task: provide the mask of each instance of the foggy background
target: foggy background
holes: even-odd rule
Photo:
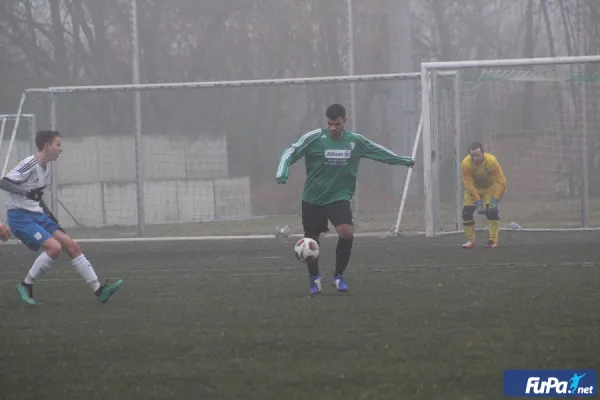
[[[335,84],[288,87],[158,91],[142,93],[142,131],[151,147],[146,154],[146,165],[181,165],[186,179],[230,179],[237,183],[220,182],[233,187],[246,178],[247,191],[240,209],[219,212],[215,186],[212,190],[213,209],[204,218],[297,214],[304,166],[292,166],[290,183],[283,189],[273,183],[277,161],[283,149],[302,134],[325,124],[324,109],[334,101],[349,107],[349,84]],[[349,74],[347,0],[272,1],[262,0],[172,0],[166,1],[138,0],[140,83],[292,78],[343,75]],[[600,53],[600,2],[594,0],[353,0],[354,74],[418,72],[422,61],[436,61],[587,55]],[[0,113],[15,113],[22,90],[34,87],[121,84],[132,83],[131,2],[114,0],[4,0],[0,6]],[[133,92],[57,94],[58,127],[67,139],[62,167],[86,162],[79,159],[67,164],[67,152],[101,149],[95,136],[113,140],[111,162],[100,159],[86,173],[75,170],[71,180],[60,174],[65,203],[71,202],[70,209],[81,207],[81,219],[94,196],[82,202],[83,190],[70,187],[109,167],[134,172],[128,161],[133,154],[115,154],[114,146],[124,148],[123,138],[134,138]],[[419,81],[367,82],[356,85],[356,115],[349,116],[357,131],[403,155],[410,155],[420,112]],[[361,167],[358,199],[360,212],[397,211],[406,171],[365,162]],[[600,194],[600,144],[597,118],[598,90],[587,93],[588,126],[593,127],[587,142],[592,195]],[[525,102],[502,120],[517,120],[521,130],[536,132],[533,101]],[[39,95],[29,98],[24,111],[36,113],[38,128],[48,127],[48,98]],[[416,167],[411,193],[415,210],[422,201],[422,172]],[[187,159],[217,157],[205,168],[193,168],[179,154],[186,154]],[[146,179],[180,179],[172,176],[146,171]],[[121,184],[133,181],[120,175],[101,178]],[[88,223],[94,226],[109,225],[106,215]],[[180,218],[175,215],[157,218],[157,224]],[[525,87],[521,96],[535,96],[534,89]],[[224,203],[237,203],[232,190]],[[571,187],[566,195],[576,198],[577,190]],[[18,136],[26,139],[27,131],[24,125]]]

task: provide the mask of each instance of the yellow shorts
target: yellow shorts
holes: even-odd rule
[[[489,205],[492,201],[493,195],[492,189],[479,189],[478,193],[480,197],[484,202],[485,205]],[[463,203],[464,206],[475,206],[475,202],[468,191],[465,191]],[[497,198],[498,201],[501,198]]]

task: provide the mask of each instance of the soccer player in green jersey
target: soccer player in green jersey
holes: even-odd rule
[[[304,236],[319,241],[321,233],[328,231],[328,219],[334,225],[339,237],[336,252],[336,265],[332,283],[339,292],[348,292],[348,286],[344,278],[344,273],[349,261],[354,237],[353,218],[350,203],[355,191],[358,168],[361,158],[367,158],[388,164],[412,167],[415,163],[411,158],[398,156],[388,149],[367,139],[363,136],[345,129],[347,119],[345,108],[338,104],[332,104],[326,111],[328,129],[317,129],[305,134],[283,152],[279,162],[276,177],[278,183],[283,184],[287,182],[290,165],[305,156],[307,177],[302,196],[302,220]],[[310,294],[321,294],[322,288],[318,260],[306,262],[310,278]]]

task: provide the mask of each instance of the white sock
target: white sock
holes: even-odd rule
[[[34,280],[38,279],[47,269],[49,269],[54,260],[49,257],[46,252],[42,252],[38,257],[33,264],[24,281],[27,284],[32,284]]]
[[[100,288],[100,284],[97,276],[92,266],[83,253],[81,255],[71,260],[73,266],[82,277],[83,277],[94,292]]]

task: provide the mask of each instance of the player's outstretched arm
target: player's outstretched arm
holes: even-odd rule
[[[322,130],[318,129],[313,131],[306,133],[295,142],[287,148],[284,151],[280,157],[277,170],[276,177],[277,183],[286,183],[288,178],[289,168],[291,165],[303,157],[312,142],[321,136]]]
[[[360,145],[361,157],[370,159],[392,165],[401,165],[410,167],[414,166],[414,160],[409,157],[400,156],[385,147],[374,142],[361,135],[357,134],[356,135],[359,139]]]

